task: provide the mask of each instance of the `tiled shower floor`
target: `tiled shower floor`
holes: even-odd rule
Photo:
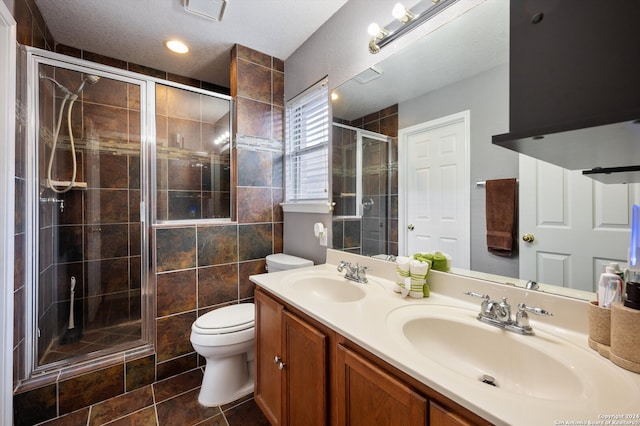
[[[74,356],[85,354],[110,348],[114,346],[131,342],[135,342],[141,338],[141,329],[140,320],[126,324],[84,332],[81,338],[76,342],[65,344],[61,344],[59,339],[54,340],[41,358],[40,365],[51,363]]]
[[[201,368],[141,388],[96,404],[42,424],[48,426],[112,425],[117,426],[133,425],[140,426],[154,425],[163,426],[190,426],[194,425],[209,426],[269,426],[268,422],[255,403],[252,395],[229,404],[210,408],[200,405],[197,400],[203,374]]]

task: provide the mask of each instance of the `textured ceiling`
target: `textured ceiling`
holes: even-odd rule
[[[229,87],[229,64],[231,47],[237,43],[284,60],[341,7],[348,0],[228,0],[222,22],[212,21],[185,11],[183,0],[35,0],[56,42],[110,57]],[[180,56],[165,49],[163,41],[176,37],[190,45],[191,51],[187,56]]]

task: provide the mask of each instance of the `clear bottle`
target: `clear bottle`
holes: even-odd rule
[[[599,280],[598,291],[598,303],[601,308],[610,308],[612,303],[621,301],[623,282],[619,275],[616,274],[616,269],[608,265],[605,269],[605,273],[602,273]]]

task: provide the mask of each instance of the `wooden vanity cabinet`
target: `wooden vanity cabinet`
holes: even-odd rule
[[[470,426],[474,424],[455,413],[451,411],[432,400],[429,404],[429,425],[446,426]]]
[[[479,425],[486,426],[490,423],[377,357],[361,347],[261,289],[257,288],[255,292],[256,320],[255,373],[255,401],[273,426],[354,425],[462,426]]]
[[[336,370],[336,406],[338,425],[386,425],[390,426],[399,425],[416,426],[428,424],[427,420],[428,410],[428,401],[406,384],[397,379],[355,352],[338,344]]]
[[[272,425],[325,425],[329,424],[328,393],[328,352],[329,340],[327,335],[292,313],[285,310],[283,305],[260,291],[255,292],[256,319],[255,376],[255,400]]]

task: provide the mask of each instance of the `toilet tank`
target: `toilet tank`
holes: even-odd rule
[[[300,268],[309,266],[313,266],[313,261],[306,259],[282,253],[278,253],[266,256],[266,268],[269,273]]]

